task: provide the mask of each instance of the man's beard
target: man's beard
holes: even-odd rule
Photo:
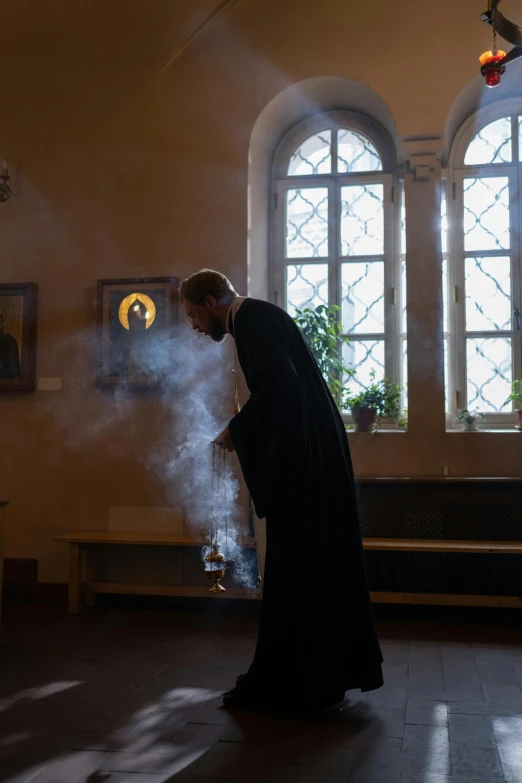
[[[226,334],[225,328],[219,318],[217,317],[213,317],[209,327],[208,335],[214,342],[218,343],[222,342]]]

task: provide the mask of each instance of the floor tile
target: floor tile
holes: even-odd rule
[[[405,728],[402,749],[404,753],[422,755],[449,755],[449,742],[448,729],[445,727],[435,726],[413,725],[407,724]]]
[[[484,715],[491,715],[515,717],[522,716],[522,707],[512,704],[505,704],[498,702],[489,703],[483,702],[470,702],[465,701],[461,702],[448,702],[448,710],[450,714],[454,713]]]
[[[482,775],[486,777],[488,781],[503,780],[503,773],[496,747],[483,747],[477,744],[463,744],[451,742],[450,747],[451,770],[453,775],[470,776],[478,776]]]
[[[421,686],[412,687],[410,685],[407,690],[408,698],[421,698],[427,700],[454,702],[484,702],[485,698],[482,691],[465,691],[445,689],[434,689],[429,687]]]
[[[449,776],[422,772],[420,773],[403,773],[401,783],[488,783],[488,779],[485,777],[466,777],[451,775]]]
[[[40,772],[30,779],[32,783],[67,783],[76,783],[87,779],[96,770],[103,765],[104,760],[108,756],[104,752],[92,751],[69,751],[62,756],[48,761]]]
[[[505,783],[522,783],[522,767],[520,766],[515,767],[508,765],[503,765],[503,770],[505,779]]]
[[[354,772],[348,777],[348,783],[402,783],[403,778],[402,774],[399,770],[381,769],[377,769],[369,772],[363,770]]]
[[[490,746],[494,747],[496,743],[490,716],[454,714],[453,713],[449,715],[449,737],[451,742],[474,744],[476,743],[482,746]]]
[[[454,657],[445,657],[443,665],[445,689],[463,691],[481,691],[481,682],[476,664],[474,659],[470,657],[460,656]]]
[[[406,711],[406,723],[411,724],[439,726],[448,726],[448,705],[446,702],[412,698],[408,700]]]
[[[508,684],[519,685],[515,673],[513,666],[506,664],[479,664],[477,666],[478,673],[481,681],[491,683]]]
[[[491,718],[492,730],[498,742],[499,741],[505,738],[518,737],[522,740],[522,716],[492,716]]]
[[[368,694],[368,702],[372,705],[388,709],[405,709],[407,697],[407,690],[405,686],[385,685],[383,687]]]

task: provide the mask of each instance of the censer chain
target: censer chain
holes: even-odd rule
[[[226,470],[227,466],[226,459],[226,452],[213,443],[212,446],[213,450],[212,455],[211,500],[210,544],[215,544],[218,536],[218,522],[215,518],[216,508],[216,493],[219,499],[221,488],[221,483],[223,480],[224,510],[225,532],[225,558],[228,554],[228,523],[229,519],[228,496]],[[217,455],[217,465],[216,462],[216,450],[218,450]]]
[[[216,449],[218,448],[214,442],[212,445],[213,450],[212,455],[212,468],[211,491],[211,509],[210,532],[210,545],[211,549],[214,542],[215,535],[214,532],[214,524],[216,505],[215,501],[216,489]],[[219,453],[218,455],[218,461],[219,459]]]

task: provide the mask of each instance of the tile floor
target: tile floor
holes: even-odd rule
[[[385,687],[368,695],[351,692],[342,709],[308,717],[258,715],[222,710],[221,694],[249,664],[255,640],[256,617],[229,614],[222,616],[200,612],[98,608],[79,616],[69,616],[61,606],[24,605],[5,608],[0,646],[0,780],[12,783],[141,783],[357,783],[522,783],[522,630],[521,615],[435,614],[420,610],[416,618],[388,615],[378,623],[385,660]]]

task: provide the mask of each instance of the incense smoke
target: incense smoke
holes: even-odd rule
[[[5,274],[15,280],[19,274],[30,279],[35,247],[59,258],[60,264],[42,271],[41,287],[47,320],[45,333],[39,348],[39,373],[63,378],[61,394],[37,394],[23,409],[28,422],[34,422],[33,450],[40,449],[43,458],[64,481],[78,487],[78,497],[95,482],[102,485],[101,504],[91,497],[85,507],[102,521],[106,505],[133,505],[152,505],[156,502],[183,508],[187,522],[195,534],[208,536],[214,517],[222,552],[234,563],[236,576],[248,585],[248,567],[237,543],[240,527],[246,527],[246,509],[238,504],[237,457],[228,453],[212,516],[212,442],[232,417],[232,352],[229,340],[217,345],[180,323],[172,337],[146,340],[146,350],[136,357],[144,373],[160,378],[161,390],[137,394],[120,386],[110,392],[94,391],[96,359],[95,302],[94,287],[85,283],[56,297],[63,279],[70,279],[77,264],[86,264],[90,256],[98,258],[98,265],[92,267],[92,278],[103,277],[106,269],[125,268],[124,251],[105,224],[102,205],[84,198],[81,211],[49,202],[25,179],[17,186],[20,198],[12,200],[10,221],[5,224],[5,243],[9,264]],[[19,416],[4,415],[2,435],[4,446],[12,455],[13,464],[24,464],[28,448],[27,440],[20,437]],[[143,464],[143,478],[136,490],[124,491],[125,467],[135,461]],[[79,246],[73,228],[80,219],[89,225],[89,243]],[[117,495],[112,488],[112,471],[119,471]],[[134,266],[131,271],[138,277],[151,272]],[[12,406],[7,397],[2,402],[7,413]],[[146,477],[147,470],[158,478],[155,482]],[[224,533],[228,522],[228,543]]]
[[[219,542],[226,559],[233,562],[235,576],[246,588],[255,588],[255,582],[240,545],[240,522],[238,515],[239,484],[235,475],[237,468],[235,456],[224,452],[213,444],[214,439],[226,426],[232,416],[232,354],[227,341],[217,345],[207,338],[181,326],[173,339],[160,339],[153,350],[147,353],[147,373],[164,372],[165,366],[172,368],[163,380],[164,392],[160,398],[165,417],[164,446],[150,460],[150,467],[172,486],[172,501],[183,508],[186,520],[196,534],[203,534]],[[208,546],[203,548],[202,559],[211,551]]]
[[[146,349],[138,358],[144,373],[160,380],[160,390],[145,394],[118,387],[114,391],[96,393],[86,406],[85,394],[68,396],[66,407],[54,395],[39,398],[48,419],[52,419],[55,441],[63,444],[74,453],[85,454],[103,437],[103,462],[120,464],[137,459],[161,481],[168,506],[183,509],[185,519],[194,535],[203,536],[210,542],[211,531],[227,560],[233,562],[234,576],[246,589],[255,589],[257,575],[240,545],[240,537],[246,526],[247,509],[239,503],[238,463],[235,455],[222,452],[212,442],[232,418],[233,358],[228,339],[220,345],[180,324],[172,337],[161,336],[147,343]],[[72,391],[93,389],[93,359],[86,347],[92,344],[92,331],[69,333],[57,340],[57,349],[62,354],[74,357],[69,367]],[[213,448],[216,452],[213,493]],[[61,464],[60,451],[55,451],[53,457]],[[206,546],[202,552],[203,560],[209,550]],[[148,424],[142,425],[142,411]]]

